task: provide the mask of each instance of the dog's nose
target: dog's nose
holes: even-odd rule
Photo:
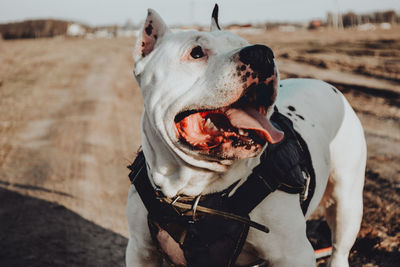
[[[274,60],[273,62],[274,55],[272,51],[269,47],[262,45],[257,44],[255,45],[246,47],[242,49],[239,53],[239,59],[245,64],[249,64],[252,70],[258,73],[266,75],[267,77],[273,75],[274,71]]]

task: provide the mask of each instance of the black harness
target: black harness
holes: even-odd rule
[[[294,129],[291,121],[276,110],[269,120],[286,134],[284,138],[279,144],[269,144],[261,157],[261,163],[255,167],[245,182],[237,188],[237,182],[233,184],[223,191],[202,196],[192,197],[179,195],[173,198],[166,198],[158,188],[154,188],[148,177],[145,159],[143,152],[139,152],[134,162],[128,167],[131,171],[129,178],[139,194],[148,212],[148,223],[152,238],[161,253],[171,266],[179,266],[202,267],[206,266],[225,267],[233,266],[242,249],[248,233],[249,227],[253,227],[264,232],[270,232],[267,227],[251,221],[248,214],[266,197],[275,190],[280,190],[293,194],[299,194],[302,211],[305,214],[315,189],[315,174],[311,162],[311,157],[305,142]],[[236,191],[229,195],[235,187]]]

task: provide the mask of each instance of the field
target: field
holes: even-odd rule
[[[135,39],[94,40],[54,38],[0,42],[0,204],[0,266],[124,266],[124,256],[128,233],[125,217],[125,205],[129,185],[127,165],[132,161],[141,141],[139,127],[142,101],[139,89],[132,75],[133,63],[131,54]],[[272,31],[260,36],[246,36],[251,42],[267,44],[274,50],[282,78],[299,77],[310,77],[322,79],[333,84],[343,92],[356,111],[363,124],[368,145],[368,157],[364,198],[364,218],[359,236],[350,256],[351,266],[393,266],[400,261],[400,31],[400,27],[385,31],[361,32],[348,30],[339,32],[323,31],[285,33]],[[310,238],[315,245],[327,245],[328,231],[317,213],[309,226]]]

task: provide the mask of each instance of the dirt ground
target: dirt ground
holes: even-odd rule
[[[0,204],[0,266],[124,266],[124,252],[128,235],[125,213],[125,205],[129,184],[127,166],[133,158],[140,143],[139,125],[142,102],[140,92],[132,74],[133,63],[131,53],[135,40],[128,39],[91,40],[59,38],[0,42]],[[368,157],[364,198],[364,217],[361,230],[350,256],[351,266],[396,266],[400,259],[400,27],[385,31],[362,32],[352,31],[298,32],[292,33],[270,32],[260,36],[246,36],[251,42],[269,45],[274,50],[282,78],[299,77],[310,77],[322,79],[335,85],[344,93],[362,121],[368,145]],[[316,214],[308,227],[310,239],[315,246],[329,245],[329,230]],[[320,267],[325,265],[326,260],[320,260]]]

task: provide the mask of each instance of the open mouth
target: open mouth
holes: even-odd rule
[[[205,110],[190,110],[184,111],[176,115],[174,121],[178,137],[181,142],[188,145],[191,149],[195,149],[201,152],[224,158],[242,158],[255,156],[267,142],[272,143],[279,142],[283,137],[283,133],[274,127],[266,117],[267,110],[270,106],[270,97],[265,94],[267,90],[266,85],[264,83],[256,85],[250,86],[238,101],[227,106],[215,109]]]

